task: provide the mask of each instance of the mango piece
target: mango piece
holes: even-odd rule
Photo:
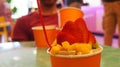
[[[56,54],[60,51],[62,47],[59,45],[55,45],[57,46],[53,46],[50,51],[51,54]]]
[[[62,47],[66,50],[68,50],[70,47],[70,45],[68,41],[64,41],[63,43],[62,41]]]
[[[70,48],[67,50],[70,51],[76,50],[76,45],[70,45]]]
[[[81,52],[82,54],[86,54],[90,52],[92,49],[92,48],[91,44],[79,43],[76,43],[72,45],[75,45],[75,48],[78,54],[79,53]]]

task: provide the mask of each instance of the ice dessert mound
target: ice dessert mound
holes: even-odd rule
[[[68,57],[68,55],[72,56],[83,55],[83,56],[87,54],[91,54],[96,52],[100,50],[100,47],[94,36],[88,29],[83,18],[79,18],[73,22],[71,21],[67,21],[66,23],[58,34],[57,34],[55,42],[53,44],[51,50],[50,48],[50,53],[53,55],[65,55],[63,56],[67,55]]]

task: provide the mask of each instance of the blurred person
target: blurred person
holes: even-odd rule
[[[63,7],[64,7],[64,0],[57,0],[56,4],[59,9]]]
[[[9,4],[6,2],[5,3],[6,7],[5,5],[5,21],[11,24],[7,27],[8,35],[8,37],[11,37],[11,32],[14,25],[14,22],[12,16],[12,9],[11,9]],[[10,39],[9,41],[11,41]]]
[[[4,22],[10,23],[9,27],[8,25],[7,27],[8,37],[11,37],[11,31],[12,23],[13,21],[11,17],[12,15],[12,11],[9,4],[5,1],[7,0],[0,0],[0,16],[3,16],[4,18]],[[0,28],[0,31],[4,30],[2,29],[4,28]],[[0,34],[0,41],[1,43],[1,38],[2,38]]]
[[[110,46],[112,46],[112,42],[113,36],[115,32],[117,25],[118,27],[118,38],[119,36],[118,40],[118,44],[120,48],[120,0],[102,0],[104,7],[104,13],[103,22],[104,36],[104,44]]]
[[[0,16],[4,16],[4,8],[5,8],[4,4],[4,0],[0,0]]]
[[[81,8],[81,7],[83,4],[83,0],[67,0],[67,6],[72,7]]]
[[[17,20],[17,21],[14,28],[12,36],[12,40],[15,41],[33,41],[34,39],[33,30],[32,32],[32,27],[36,26],[40,26],[41,24],[40,20],[39,13],[40,12],[36,11],[29,14],[21,17]],[[41,12],[43,16],[43,19],[45,23],[45,25],[58,25],[58,17],[57,13],[58,9],[56,5],[56,1],[58,0],[40,0]]]

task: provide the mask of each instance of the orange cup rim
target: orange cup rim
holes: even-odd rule
[[[80,58],[93,56],[99,54],[103,51],[103,47],[99,45],[99,48],[100,50],[96,52],[88,54],[80,55],[54,55],[49,52],[49,48],[47,49],[47,53],[52,56],[64,58]]]
[[[44,27],[48,30],[51,29],[56,29],[56,25],[47,25]],[[41,26],[36,26],[32,27],[32,30],[43,30],[43,27]],[[52,27],[50,28],[46,28],[47,27]]]
[[[73,9],[80,11],[82,15],[82,18],[84,14],[82,10],[74,7],[65,7],[61,9],[60,8],[59,12],[70,9],[72,9],[75,10]]]
[[[78,8],[72,7],[65,7],[59,10],[61,11],[67,9],[73,9],[78,10],[82,12],[82,10]]]

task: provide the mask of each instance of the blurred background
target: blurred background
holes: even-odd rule
[[[30,10],[38,8],[37,7],[37,5],[36,0],[11,0],[10,7],[11,5],[11,9],[12,8],[16,6],[17,10],[17,12],[11,16],[14,18],[15,18],[15,19],[27,14],[31,11]],[[94,3],[93,0],[83,0],[84,3],[88,3],[89,5],[87,6],[93,6],[93,7],[97,6],[101,6],[101,0],[94,0]],[[66,5],[67,1],[68,0],[63,0],[65,1],[64,5]]]
[[[96,35],[104,36],[102,35],[104,35],[102,27],[102,21],[104,13],[103,10],[103,5],[101,1],[102,0],[83,0],[83,3],[81,8],[79,9],[83,10],[84,14],[84,18],[88,27],[90,31]],[[13,12],[12,14],[12,18],[14,21],[15,24],[16,22],[16,20],[22,16],[27,15],[27,14],[36,10],[37,10],[37,4],[36,0],[8,0],[6,1],[10,4],[9,5]],[[67,0],[57,0],[59,1],[55,4],[59,7],[58,8],[66,7],[68,6],[67,2],[69,1]],[[114,36],[114,38],[118,38],[118,32],[116,29],[116,32]],[[103,39],[102,40],[103,42]],[[102,42],[101,43],[102,45]]]

